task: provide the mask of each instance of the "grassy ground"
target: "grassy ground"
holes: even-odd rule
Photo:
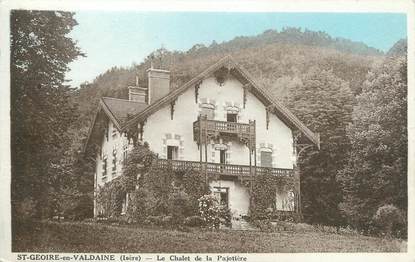
[[[12,248],[14,252],[74,252],[155,253],[159,252],[172,253],[189,252],[202,253],[222,253],[232,253],[259,252],[263,253],[274,252],[396,252],[405,251],[407,245],[397,240],[389,240],[378,238],[362,236],[341,235],[332,233],[310,232],[288,232],[268,233],[253,231],[237,231],[223,230],[214,232],[197,230],[195,229],[190,232],[184,232],[172,230],[153,228],[143,228],[132,226],[118,226],[89,223],[63,222],[59,223],[53,222],[39,222],[31,224],[22,224],[15,228]]]

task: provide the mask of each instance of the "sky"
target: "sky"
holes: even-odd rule
[[[323,31],[334,37],[341,37],[361,42],[385,52],[398,40],[406,37],[406,15],[397,13],[248,13],[226,12],[215,13],[209,12],[133,12],[119,11],[115,12],[103,11],[81,11],[76,13],[75,18],[78,24],[70,34],[87,57],[81,57],[69,65],[71,70],[66,76],[71,86],[75,87],[84,82],[92,82],[95,77],[114,66],[129,66],[135,63],[139,63],[154,50],[163,47],[169,50],[175,50],[184,51],[199,43],[210,45],[214,39],[218,43],[230,40],[238,36],[251,36],[260,34],[266,30],[271,29],[279,31],[285,27],[297,27],[317,31]]]

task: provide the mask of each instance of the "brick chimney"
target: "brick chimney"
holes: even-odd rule
[[[152,65],[147,71],[148,77],[148,103],[151,104],[155,102],[169,93],[170,89],[170,71],[159,69],[154,69]]]
[[[128,87],[129,93],[129,100],[131,101],[135,101],[145,103],[149,102],[148,101],[147,97],[148,89],[143,87],[139,87],[139,80],[137,75],[136,77],[136,81],[135,86],[130,86]]]

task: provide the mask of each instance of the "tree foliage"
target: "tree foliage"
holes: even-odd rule
[[[290,97],[290,105],[294,113],[313,131],[320,133],[321,147],[319,151],[315,148],[306,152],[300,156],[299,162],[301,173],[301,189],[303,210],[304,218],[310,223],[337,224],[342,220],[337,206],[342,199],[341,190],[337,182],[336,178],[338,170],[341,170],[346,162],[346,154],[350,147],[350,142],[346,135],[346,127],[351,120],[352,102],[352,93],[347,82],[337,77],[331,71],[323,70],[315,67],[302,76],[302,84],[298,86],[292,93]]]
[[[32,198],[36,203],[37,216],[46,216],[56,208],[56,197],[59,190],[60,181],[70,172],[70,163],[63,158],[64,153],[71,141],[66,131],[76,117],[74,105],[69,102],[73,91],[65,83],[65,74],[68,70],[68,64],[82,54],[76,44],[68,35],[77,23],[73,17],[73,13],[48,11],[33,11],[13,10],[11,14],[11,129],[12,191],[12,203],[13,211],[24,200]]]
[[[390,56],[379,66],[373,69],[368,75],[361,94],[356,99],[356,104],[353,111],[353,123],[349,126],[347,134],[352,144],[352,149],[349,154],[347,166],[342,170],[340,180],[343,186],[345,197],[341,207],[348,218],[349,223],[357,227],[367,229],[377,209],[383,205],[391,204],[403,210],[407,210],[407,152],[408,148],[407,127],[407,67],[406,56],[402,56]]]

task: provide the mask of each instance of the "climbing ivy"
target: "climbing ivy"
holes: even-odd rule
[[[249,211],[251,220],[256,220],[271,219],[282,220],[297,220],[297,214],[292,212],[288,212],[280,211],[276,210],[276,195],[277,191],[286,191],[290,188],[294,188],[294,184],[295,182],[293,178],[281,177],[274,176],[270,174],[264,173],[266,174],[255,175],[252,186]]]
[[[123,185],[122,178],[123,177],[119,177],[99,188],[96,199],[98,204],[101,206],[101,214],[105,217],[118,217],[121,213],[123,200],[124,200],[126,192]]]
[[[261,174],[255,176],[253,182],[251,193],[250,206],[249,208],[251,219],[255,220],[258,219],[264,219],[269,210],[273,210],[275,207],[275,200],[277,185],[277,181],[276,177],[268,174]]]
[[[157,156],[149,150],[148,143],[143,145],[136,145],[129,153],[127,157],[127,161],[123,169],[123,174],[102,186],[99,189],[97,193],[97,202],[100,207],[101,205],[101,212],[104,217],[117,217],[121,214],[123,201],[125,200],[126,194],[134,191],[136,187],[140,182],[142,176],[149,171],[153,161]]]
[[[148,144],[144,142],[144,145],[138,145],[134,146],[133,150],[130,151],[127,157],[127,161],[123,169],[123,175],[125,184],[124,184],[126,191],[133,191],[136,185],[142,185],[145,174],[148,173],[152,166],[153,162],[157,157],[149,148]]]

